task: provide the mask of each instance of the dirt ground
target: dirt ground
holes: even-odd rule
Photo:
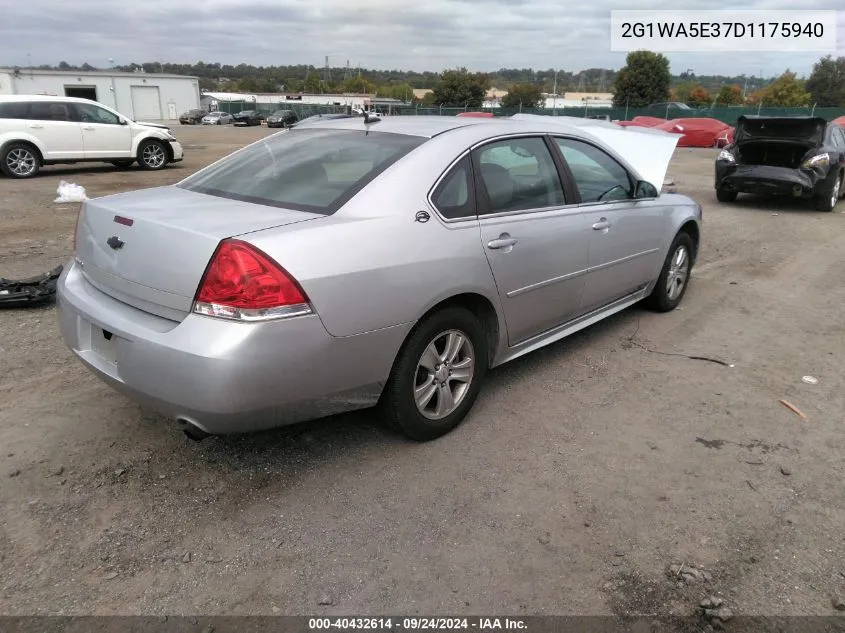
[[[633,308],[558,344],[493,371],[472,413],[455,432],[433,443],[412,444],[382,428],[369,411],[249,436],[189,441],[171,424],[113,392],[75,361],[58,336],[55,308],[0,312],[0,614],[59,614],[690,614],[708,596],[717,596],[735,614],[797,615],[834,613],[833,600],[845,597],[845,383],[842,370],[845,249],[845,201],[836,213],[816,213],[809,205],[749,199],[730,205],[717,204],[712,187],[714,150],[678,150],[669,172],[680,189],[704,205],[701,257],[681,308],[664,316]],[[83,185],[91,196],[172,183],[268,130],[176,127],[187,153],[185,162],[161,172],[117,171],[109,166],[52,167],[30,182],[0,178],[0,277],[33,275],[67,261],[78,204],[53,204],[60,179]],[[734,366],[690,359],[688,355],[713,357]],[[806,420],[778,401],[794,403]]]

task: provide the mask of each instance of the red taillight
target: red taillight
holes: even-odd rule
[[[242,241],[230,239],[221,242],[214,254],[200,284],[194,304],[193,312],[209,316],[247,321],[264,320],[306,314],[311,312],[307,296],[297,282],[280,266],[260,250]]]

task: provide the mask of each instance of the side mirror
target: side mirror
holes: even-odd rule
[[[635,198],[654,198],[659,196],[658,192],[656,188],[650,183],[646,181],[638,181],[636,186],[635,193]]]
[[[122,125],[127,125],[128,122],[126,118],[122,116],[119,116],[118,119],[119,124]]]

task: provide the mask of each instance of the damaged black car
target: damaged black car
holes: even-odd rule
[[[819,211],[832,211],[845,192],[845,129],[818,117],[739,116],[733,142],[720,151],[715,164],[715,184],[717,199],[721,202],[733,202],[740,193],[763,195],[779,195],[812,200]]]

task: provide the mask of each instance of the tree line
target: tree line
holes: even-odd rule
[[[697,106],[736,105],[759,105],[787,107],[799,107],[813,105],[820,107],[845,107],[845,56],[834,59],[831,55],[821,58],[814,66],[812,72],[806,80],[798,78],[796,74],[788,69],[775,79],[763,85],[746,81],[741,83],[725,81],[716,89],[709,89],[692,75],[688,74],[679,83],[670,75],[668,58],[661,54],[643,50],[629,53],[626,59],[626,64],[619,72],[614,83],[614,105],[640,108],[656,102],[675,101]]]
[[[801,79],[788,70],[776,78],[710,75],[695,75],[689,71],[673,77],[669,69],[669,60],[664,55],[648,51],[637,51],[629,54],[621,70],[594,68],[576,72],[556,69],[504,68],[489,73],[471,72],[465,68],[449,69],[439,73],[430,71],[380,70],[343,67],[322,68],[311,65],[290,65],[256,66],[245,64],[144,62],[115,66],[114,70],[129,72],[164,73],[197,76],[202,90],[227,92],[366,93],[413,102],[415,89],[433,90],[420,102],[424,105],[479,108],[491,86],[508,91],[502,105],[529,108],[543,105],[543,94],[570,92],[613,92],[615,105],[637,108],[664,101],[677,101],[696,106],[758,104],[773,106],[800,106],[809,105],[845,107],[845,57],[824,57],[816,63],[809,78]],[[92,71],[99,69],[87,63],[77,67],[63,61],[56,66],[44,65],[41,69]]]

